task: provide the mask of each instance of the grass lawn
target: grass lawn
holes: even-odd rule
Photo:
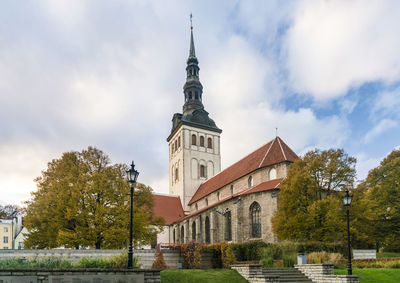
[[[178,270],[165,270],[161,272],[161,283],[195,283],[199,282],[206,283],[220,283],[224,282],[241,283],[246,283],[247,281],[242,277],[234,270],[224,269],[209,269],[205,270],[193,269],[182,269]]]
[[[368,268],[364,269],[353,269],[353,274],[355,275],[359,275],[359,282],[362,283],[374,283],[378,282],[381,283],[385,282],[386,283],[396,283],[400,282],[400,269],[390,268]],[[335,269],[335,274],[339,275],[342,274],[344,275],[348,273],[346,269]]]

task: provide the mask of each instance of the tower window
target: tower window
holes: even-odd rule
[[[175,140],[175,152],[178,148],[177,143],[177,140]]]
[[[200,165],[200,177],[205,177],[205,166],[204,165]]]
[[[208,148],[210,148],[211,150],[212,146],[212,140],[209,136],[208,141]]]
[[[181,144],[181,138],[179,135],[178,140],[178,148],[180,148]]]
[[[189,98],[191,101],[192,97],[192,92],[189,92]]]
[[[200,146],[204,147],[204,137],[202,136],[200,136]]]
[[[172,147],[172,153],[174,153],[175,149],[175,144],[173,142]]]
[[[179,177],[178,179],[179,174],[178,176],[179,173],[178,168],[175,168],[175,181],[178,181]]]
[[[195,99],[198,100],[199,99],[197,90],[195,93]]]
[[[196,145],[197,143],[196,139],[196,135],[194,133],[192,136],[192,145]]]

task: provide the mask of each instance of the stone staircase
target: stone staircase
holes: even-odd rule
[[[269,269],[262,269],[262,272],[265,277],[278,276],[279,278],[279,282],[291,283],[304,282],[313,282],[312,280],[305,276],[302,272],[295,268],[273,268]]]

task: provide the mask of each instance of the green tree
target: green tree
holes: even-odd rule
[[[352,186],[356,175],[355,168],[356,159],[347,155],[342,149],[331,149],[325,151],[315,150],[307,152],[304,157],[297,160],[290,166],[287,178],[282,182],[278,202],[278,208],[272,219],[273,229],[278,238],[299,241],[306,241],[310,240],[331,242],[341,240],[343,236],[344,222],[344,214],[343,205],[337,192]]]
[[[366,180],[358,186],[357,191],[359,203],[355,202],[354,205],[358,205],[362,210],[355,225],[363,232],[361,236],[363,236],[367,242],[375,244],[377,248],[382,247],[392,250],[400,251],[400,150],[394,150],[381,162],[379,166],[369,172]]]
[[[60,159],[55,159],[48,163],[47,169],[43,171],[41,176],[35,179],[38,190],[32,193],[32,199],[27,202],[25,225],[29,232],[28,237],[25,243],[28,248],[52,248],[61,246],[77,248],[81,246],[95,248],[122,248],[127,246],[129,218],[129,187],[125,177],[127,166],[120,164],[110,164],[110,158],[97,148],[90,147],[82,152],[65,152]],[[133,227],[135,244],[148,244],[162,223],[162,219],[155,219],[152,212],[153,200],[150,187],[138,184],[135,191]]]

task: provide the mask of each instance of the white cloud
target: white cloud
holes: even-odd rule
[[[367,143],[371,142],[372,140],[380,135],[385,132],[389,130],[398,126],[398,122],[390,119],[385,119],[383,120],[382,120],[370,130],[367,132],[363,139],[364,142]]]
[[[368,172],[378,166],[382,158],[374,158],[368,157],[367,153],[358,153],[360,154],[356,155],[357,161],[356,167],[357,173],[357,179],[358,181],[362,181],[366,179],[368,175]]]
[[[287,66],[292,87],[297,92],[311,95],[317,100],[325,100],[344,96],[350,88],[359,86],[366,82],[377,81],[394,82],[400,78],[400,39],[398,35],[400,1],[366,1],[362,0],[350,1],[324,1],[303,1],[298,3],[297,8],[293,16],[293,24],[286,34],[285,48],[287,55]]]
[[[399,113],[400,105],[400,87],[398,87],[393,90],[388,91],[384,91],[378,94],[374,102],[371,113],[371,118],[374,120],[383,115],[386,116],[391,116],[400,117],[400,111]]]

